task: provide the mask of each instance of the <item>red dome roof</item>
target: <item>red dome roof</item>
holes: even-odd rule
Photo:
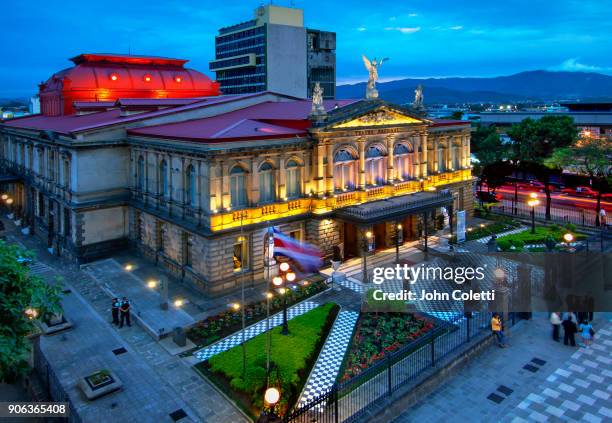
[[[56,115],[73,114],[73,101],[112,101],[122,98],[187,98],[219,95],[219,85],[204,74],[184,67],[186,60],[147,56],[132,56],[101,54],[82,54],[71,59],[76,65],[56,73],[40,86],[41,112],[46,115]]]

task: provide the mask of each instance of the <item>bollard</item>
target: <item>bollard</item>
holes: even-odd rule
[[[173,333],[173,339],[174,343],[180,347],[185,347],[186,345],[186,335],[182,328],[183,327],[175,327]]]

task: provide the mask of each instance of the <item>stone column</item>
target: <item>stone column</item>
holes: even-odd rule
[[[320,196],[324,195],[325,191],[324,165],[325,147],[320,140],[316,150],[316,158],[317,170],[316,172],[317,194]],[[333,163],[333,158],[331,158],[331,159]]]
[[[428,133],[424,132],[420,134],[420,141],[422,150],[421,167],[421,176],[422,178],[426,178],[428,174],[428,168],[427,170],[428,160],[428,151],[427,134]]]
[[[417,178],[417,179],[421,177],[421,171],[420,173],[421,168],[420,165],[422,154],[419,153],[420,143],[420,139],[416,137],[412,136],[413,142],[413,147],[414,151],[413,158],[413,173],[415,178]]]
[[[365,138],[361,138],[357,141],[358,145],[359,161],[358,171],[359,181],[358,180],[359,185],[359,189],[364,190],[366,185],[365,161]]]
[[[287,187],[286,178],[285,162],[286,163],[285,157],[281,156],[280,155],[278,160],[280,165],[280,178],[278,182],[278,190],[279,194],[278,199],[280,200],[284,200],[287,196],[287,194],[286,185]]]
[[[221,203],[221,208],[226,209],[230,207],[231,201],[230,192],[229,169],[227,164],[222,160],[221,160],[219,165],[220,169],[220,188],[221,186],[220,192],[222,200]]]
[[[387,183],[392,184],[396,178],[396,173],[394,167],[394,145],[395,137],[389,135],[386,140],[387,149],[388,153],[387,158]]]
[[[334,175],[333,149],[332,142],[328,142],[326,149],[327,166],[326,167],[326,179],[325,186],[326,192],[332,194],[334,190],[334,183],[333,179]]]

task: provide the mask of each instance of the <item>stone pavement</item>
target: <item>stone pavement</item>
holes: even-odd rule
[[[509,333],[509,348],[501,349],[494,345],[473,359],[453,377],[434,392],[413,406],[408,408],[395,419],[393,423],[408,422],[430,423],[445,421],[487,422],[510,421],[522,422],[520,415],[528,421],[590,421],[574,419],[570,412],[579,401],[579,395],[572,395],[570,391],[592,381],[589,376],[606,377],[607,387],[597,394],[593,391],[587,396],[594,404],[580,403],[583,413],[587,412],[602,419],[593,421],[607,421],[600,410],[610,405],[603,394],[610,395],[610,366],[606,367],[606,359],[610,360],[612,352],[611,345],[605,345],[605,350],[590,349],[602,354],[604,360],[597,363],[598,368],[587,365],[584,350],[554,342],[551,338],[551,331],[547,313],[535,313],[533,320],[523,323]],[[564,398],[546,414],[548,398],[554,399],[549,391],[543,392],[549,385],[549,379],[556,383],[555,393]],[[595,313],[595,330],[609,330],[610,313]],[[577,383],[565,379],[557,369],[569,370],[572,365],[577,366],[574,375],[581,373]],[[564,412],[564,416],[559,417],[557,407]],[[544,420],[539,417],[535,412],[542,413]]]
[[[36,238],[24,236],[12,224],[5,220],[8,241],[18,243],[37,253],[37,262],[33,264],[33,270],[47,278],[58,276],[64,277],[64,285],[72,291],[64,297],[67,318],[74,322],[74,328],[64,333],[42,339],[43,348],[49,347],[50,351],[54,351],[50,361],[73,401],[87,405],[85,422],[126,422],[173,421],[168,414],[182,408],[188,416],[184,421],[231,423],[246,421],[242,414],[215,389],[193,371],[190,365],[178,357],[170,354],[144,330],[136,325],[119,329],[110,324],[110,303],[107,293],[102,290],[98,283],[71,263],[50,255]],[[86,402],[75,389],[76,378],[86,371],[109,366],[124,382],[123,390],[91,402]],[[128,352],[116,356],[111,350],[123,347]]]
[[[173,297],[169,297],[169,305],[167,311],[160,308],[161,297],[158,292],[146,286],[146,281],[141,279],[120,265],[116,260],[109,258],[82,266],[82,270],[91,275],[111,297],[116,296],[120,298],[126,295],[130,300],[134,312],[141,320],[140,324],[152,333],[161,335],[170,332],[177,327],[185,328],[192,325],[196,320],[181,308],[174,305]]]

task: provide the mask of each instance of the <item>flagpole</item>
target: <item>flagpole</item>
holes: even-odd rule
[[[243,363],[243,378],[247,377],[246,376],[246,350],[245,327],[245,311],[246,307],[245,300],[244,269],[245,258],[243,254],[241,266],[242,267],[241,282],[241,292],[242,314],[242,341]],[[244,214],[241,210],[240,221],[240,234],[241,242],[245,243],[246,241],[244,237],[243,224],[243,220]]]

